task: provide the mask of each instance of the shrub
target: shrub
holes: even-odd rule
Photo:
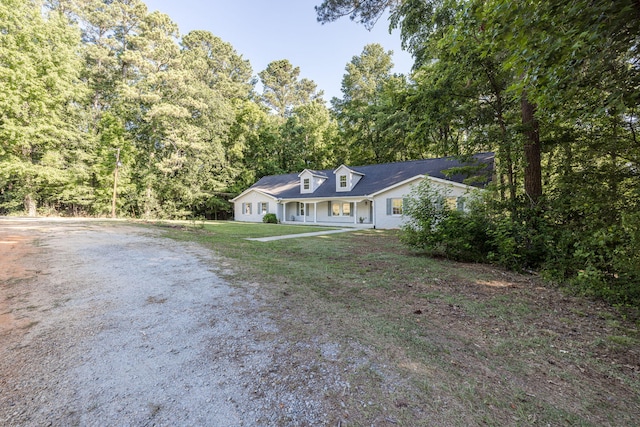
[[[423,180],[421,183],[414,187],[409,197],[403,201],[403,215],[405,218],[405,222],[402,228],[401,240],[408,245],[425,251],[433,255],[445,255],[440,251],[439,244],[441,239],[438,233],[438,225],[448,214],[448,208],[444,202],[445,194],[441,191],[430,185],[427,180]]]
[[[633,201],[635,208],[621,213],[611,212],[609,205],[589,199],[590,203],[574,205],[571,198],[557,199],[553,202],[543,198],[534,206],[523,197],[505,202],[496,201],[490,193],[475,199],[464,212],[452,209],[445,202],[446,194],[432,186],[426,180],[414,188],[404,205],[405,224],[402,228],[401,241],[432,256],[440,256],[460,261],[489,262],[517,271],[541,271],[546,279],[565,284],[578,293],[625,306],[640,307],[640,208],[640,202]]]
[[[515,201],[505,203],[495,201],[488,203],[486,220],[489,224],[489,237],[493,243],[494,250],[487,255],[489,261],[513,270],[536,270],[544,264],[548,256],[549,248],[554,245],[543,203],[533,208],[524,196]]]
[[[441,249],[444,255],[448,258],[460,261],[475,262],[482,262],[487,261],[487,254],[494,250],[494,242],[490,239],[488,226],[489,224],[483,217],[472,212],[467,212],[451,210],[438,226],[438,231]]]
[[[440,256],[456,260],[477,262],[486,261],[486,254],[492,250],[492,243],[489,237],[488,221],[484,217],[481,210],[472,209],[468,212],[453,209],[445,202],[447,193],[432,186],[429,182],[425,180],[414,188],[409,198],[405,200],[403,211],[406,220],[402,230],[401,238],[404,243],[427,252],[431,255]],[[478,203],[472,200],[470,204],[473,206]]]
[[[478,195],[470,199],[466,212],[453,209],[445,203],[446,193],[434,187],[426,180],[415,187],[405,205],[404,213],[407,218],[401,236],[402,241],[433,256],[440,256],[459,261],[474,262],[491,262],[515,270],[521,270],[541,267],[545,257],[545,236],[543,232],[546,228],[540,211],[524,208],[524,206],[509,206],[493,201],[490,193],[484,196]]]
[[[268,213],[264,215],[262,220],[264,224],[265,223],[270,223],[277,224],[278,222],[277,216],[273,213]]]

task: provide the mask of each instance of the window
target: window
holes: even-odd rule
[[[252,213],[252,203],[245,203],[244,206],[243,211],[245,215],[251,215]]]
[[[264,214],[268,213],[268,203],[266,202],[260,202],[258,205],[258,210],[260,214]]]
[[[458,208],[457,199],[456,197],[446,197],[446,198],[445,202],[447,207],[452,210],[456,210]]]
[[[338,202],[334,202],[330,205],[332,206],[332,216],[340,216],[340,205]]]
[[[392,199],[392,215],[402,215],[403,211],[403,200],[401,199]]]
[[[305,214],[305,203],[298,202],[298,213],[300,216],[304,216]]]
[[[464,197],[458,197],[457,200],[457,210],[461,211],[465,211],[466,209],[466,202]]]
[[[333,202],[330,204],[331,210],[331,216],[352,216],[353,208],[353,203],[347,202]]]
[[[403,199],[401,198],[388,198],[387,201],[387,215],[399,216],[403,214]]]
[[[347,176],[345,175],[340,175],[339,180],[339,187],[342,188],[347,188]]]
[[[345,216],[351,216],[351,203],[346,202],[348,203],[342,203],[342,215]]]
[[[310,182],[309,178],[305,178],[303,181],[303,189],[305,190],[309,190],[310,188]]]

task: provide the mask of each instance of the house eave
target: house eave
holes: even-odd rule
[[[343,164],[337,168],[333,171],[333,174],[336,174],[338,170],[342,169],[343,168],[347,169],[350,173],[362,176],[365,176],[365,174],[354,170]]]
[[[352,195],[348,196],[330,196],[309,198],[301,197],[294,197],[284,198],[278,199],[278,202],[283,203],[295,202],[316,203],[335,201],[341,200],[346,201],[355,201],[353,202],[368,200],[372,200],[371,196],[367,195]]]
[[[469,191],[474,190],[478,190],[479,188],[460,183],[453,181],[440,178],[432,177],[428,175],[417,175],[408,179],[385,188],[371,194],[371,197],[375,197],[379,195],[415,181],[422,179],[428,179],[434,182],[442,184],[460,188]]]
[[[426,175],[424,177],[435,182],[448,185],[455,187],[457,187],[468,191],[477,190],[481,190],[481,188],[472,186],[462,183],[445,179],[433,177]]]
[[[235,202],[242,197],[252,192],[256,192],[260,194],[270,198],[274,200],[278,200],[278,198],[270,194],[258,189],[250,188],[249,188],[234,198],[229,201],[234,202]]]
[[[308,169],[305,169],[296,176],[300,177],[306,172],[308,172],[311,176],[324,179],[327,179],[328,177],[320,174]]]
[[[417,180],[425,178],[425,175],[418,175],[408,179],[377,191],[371,194],[371,197],[375,197],[379,195],[392,190],[396,188],[407,184]]]

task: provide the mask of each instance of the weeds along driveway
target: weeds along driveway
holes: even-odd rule
[[[217,275],[220,263],[211,252],[196,246],[165,239],[155,232],[120,224],[94,221],[24,220],[2,218],[0,222],[0,425],[199,425],[222,426],[257,425],[323,425],[325,419],[320,402],[299,387],[316,386],[309,378],[297,378],[297,386],[274,380],[278,373],[278,361],[286,351],[286,345],[277,339],[278,332],[273,323],[262,314],[256,300],[244,290],[230,286]],[[342,386],[330,383],[332,375],[323,375],[325,388]]]
[[[243,237],[306,231],[263,224],[214,223],[184,230],[173,225],[148,229],[114,221],[22,220],[0,218],[0,425],[165,426],[443,426],[637,426],[640,418],[638,318],[622,319],[621,313],[599,302],[569,296],[530,277],[497,270],[489,266],[438,261],[408,254],[392,232],[360,232],[262,243],[245,241]]]

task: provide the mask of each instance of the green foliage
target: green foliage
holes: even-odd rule
[[[261,106],[253,105],[250,111],[245,105],[242,118],[242,126],[251,126],[243,155],[245,160],[250,164],[255,177],[261,177],[267,175],[299,171],[305,168],[325,168],[331,161],[333,156],[329,149],[335,144],[337,131],[336,124],[322,100],[322,91],[318,91],[315,82],[304,78],[300,79],[300,68],[292,66],[288,60],[272,61],[259,75],[264,87]]]
[[[488,193],[469,202],[465,211],[452,210],[444,201],[446,195],[425,180],[415,188],[405,205],[404,214],[408,219],[402,229],[401,241],[430,255],[468,262],[489,262],[514,270],[524,271],[539,270],[550,280],[566,283],[573,291],[619,304],[640,305],[640,286],[639,237],[640,223],[637,212],[625,214],[620,226],[612,226],[606,221],[601,224],[593,224],[586,217],[571,225],[558,209],[546,202],[532,208],[525,199],[520,199],[518,207],[497,201]],[[562,227],[558,223],[561,219],[565,221]]]
[[[446,195],[436,187],[431,185],[428,180],[424,180],[413,189],[409,197],[403,201],[403,216],[407,219],[402,227],[403,233],[401,240],[408,245],[436,254],[443,254],[440,250],[439,246],[442,241],[439,231],[439,226],[441,222],[449,216],[450,210],[444,202]]]
[[[0,190],[2,196],[0,209],[6,212],[20,209],[21,203],[28,215],[36,215],[38,204],[54,204],[58,202],[57,197],[72,181],[75,167],[73,160],[79,139],[76,133],[79,116],[77,104],[82,95],[84,86],[80,80],[81,63],[76,54],[80,41],[78,29],[72,27],[64,16],[55,12],[43,13],[41,2],[31,2],[8,0],[0,3],[0,111],[0,139],[2,146],[0,153]]]
[[[270,62],[265,70],[258,73],[264,87],[264,91],[262,100],[267,107],[271,109],[280,117],[285,118],[289,116],[295,107],[318,101],[322,102],[322,91],[318,92],[316,84],[312,81],[304,78],[299,80],[300,71],[300,67],[294,67],[287,59]]]
[[[332,22],[342,17],[347,16],[352,20],[356,20],[364,25],[369,29],[373,27],[383,13],[386,7],[390,4],[396,4],[393,2],[374,0],[357,1],[351,0],[324,0],[320,5],[315,7],[319,22],[325,23]]]
[[[316,9],[319,21],[328,22],[347,15],[369,26],[388,8],[392,27],[400,29],[403,44],[416,58],[412,85],[392,101],[395,109],[377,109],[388,97],[379,92],[364,105],[351,105],[349,96],[334,104],[345,136],[356,143],[354,153],[373,162],[384,157],[370,147],[381,147],[385,129],[375,113],[390,118],[401,105],[409,131],[395,136],[409,155],[461,154],[489,150],[496,152],[496,194],[478,214],[434,212],[435,220],[418,217],[420,222],[406,238],[436,254],[463,259],[483,259],[516,269],[539,269],[551,280],[569,284],[572,289],[615,302],[640,301],[638,245],[640,178],[639,124],[640,98],[640,69],[637,65],[640,28],[640,5],[632,0],[611,2],[571,1],[434,1],[412,0],[392,2],[338,0],[324,2]],[[478,229],[488,236],[483,256],[460,255],[460,240],[473,241]]]
[[[480,209],[481,203],[476,196],[469,197],[467,203],[476,207],[466,211],[458,210],[451,207],[446,201],[447,193],[439,188],[433,185],[426,179],[413,188],[410,198],[404,199],[403,214],[406,220],[402,228],[401,240],[406,244],[435,256],[440,256],[455,260],[473,262],[482,262],[487,260],[489,254],[495,250],[490,234],[489,224]]]
[[[342,80],[343,99],[333,98],[332,104],[340,129],[341,141],[336,153],[340,163],[360,164],[390,162],[422,157],[423,152],[416,152],[413,147],[405,143],[407,137],[413,124],[412,117],[406,110],[406,99],[408,91],[408,83],[404,76],[392,75],[391,70],[393,66],[391,51],[385,51],[380,44],[370,44],[365,46],[361,54],[353,57],[346,67],[346,72]]]
[[[611,187],[596,177],[599,167],[593,167],[581,174],[581,185],[566,188],[564,179],[572,180],[578,178],[572,174],[563,177],[563,182],[559,185],[554,202],[549,209],[549,219],[553,227],[547,232],[555,244],[549,247],[548,258],[544,267],[548,276],[558,281],[568,281],[570,286],[580,292],[623,304],[640,302],[640,235],[639,196],[639,184],[636,179],[615,179],[616,187]],[[623,168],[619,171],[624,175],[633,171]]]
[[[570,287],[583,294],[600,298],[619,304],[629,304],[638,305],[640,301],[640,268],[638,263],[637,242],[633,237],[628,240],[624,230],[620,228],[609,227],[605,230],[597,230],[591,235],[583,235],[578,241],[572,241],[572,246],[565,257],[554,257],[549,260],[547,274],[558,280],[567,280]],[[564,238],[566,243],[568,230],[558,233],[560,239]]]
[[[336,143],[337,126],[328,109],[322,103],[311,103],[294,108],[291,115],[280,129],[281,139],[283,143],[280,153],[282,154],[280,166],[283,171],[288,172],[300,171],[306,168],[317,169],[322,169],[334,166],[334,157],[331,149]]]
[[[548,228],[541,205],[531,206],[526,198],[522,197],[513,202],[506,203],[490,202],[487,210],[490,214],[484,218],[490,228],[489,237],[496,250],[487,254],[487,260],[518,271],[539,269],[544,263],[546,258],[549,235]]]
[[[277,224],[278,222],[277,216],[273,213],[268,213],[264,215],[262,220],[264,224],[265,223],[270,223]]]
[[[115,152],[119,151],[117,214],[150,218],[224,218],[232,214],[229,199],[264,175],[331,167],[341,163],[363,164],[490,151],[497,153],[495,194],[465,212],[450,210],[445,203],[415,204],[415,221],[405,237],[408,243],[439,256],[472,261],[489,261],[515,269],[536,269],[578,291],[624,304],[640,300],[640,158],[638,42],[640,11],[637,1],[462,1],[323,1],[317,10],[320,21],[328,22],[346,14],[370,27],[389,8],[392,26],[400,29],[403,44],[417,60],[411,78],[392,74],[391,54],[378,45],[368,45],[346,65],[341,98],[332,100],[332,112],[321,102],[321,91],[286,60],[273,61],[259,75],[265,92],[256,95],[252,67],[232,46],[207,31],[193,31],[181,37],[177,26],[167,15],[149,11],[142,0],[96,0],[34,1],[3,0],[0,9],[0,213],[103,215],[109,212],[115,175]],[[531,170],[542,174],[542,195],[528,198]],[[540,161],[526,149],[539,139]],[[415,199],[443,198],[426,190]]]

